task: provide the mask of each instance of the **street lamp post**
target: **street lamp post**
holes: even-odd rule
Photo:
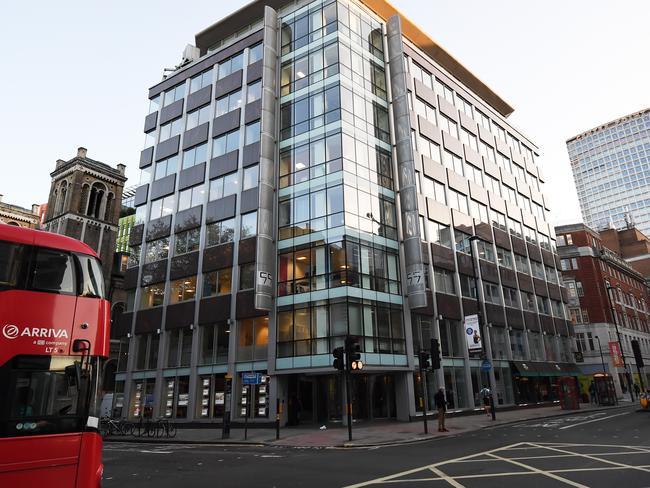
[[[479,236],[473,235],[469,238],[470,244],[470,254],[472,263],[473,277],[475,287],[477,304],[477,315],[480,333],[483,344],[483,350],[482,357],[487,358],[489,340],[485,334],[484,319],[482,311],[483,305],[482,301],[483,293],[479,286],[478,276],[476,266],[476,262],[474,250],[474,243],[479,240]],[[488,383],[490,387],[490,403],[492,420],[496,420],[495,403],[494,398],[495,384],[492,380],[493,378],[488,370]]]
[[[618,326],[616,316],[616,314],[610,294],[610,290],[615,289],[606,281],[605,283],[607,291],[607,297],[612,315],[612,317],[614,324],[620,351],[621,357],[625,371],[625,374],[627,382],[631,400],[634,404],[633,388],[632,387],[631,379],[622,345]]]
[[[594,336],[597,341],[598,341],[599,349],[601,360],[603,371],[603,373],[607,374],[606,373],[604,359],[601,344],[601,342],[598,336]]]

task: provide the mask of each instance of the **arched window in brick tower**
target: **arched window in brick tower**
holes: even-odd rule
[[[115,201],[113,193],[108,193],[106,199],[105,214],[104,212],[103,220],[108,221],[110,221],[112,217],[113,211],[114,201]]]
[[[55,215],[58,215],[64,212],[67,194],[67,188],[68,184],[66,180],[63,180],[60,185],[56,204],[56,208]]]
[[[90,195],[88,207],[86,214],[91,217],[98,219],[102,216],[102,214],[106,191],[106,187],[100,182],[95,182],[92,186],[90,191]]]
[[[82,187],[81,198],[80,197],[79,210],[78,208],[79,213],[85,215],[87,212],[89,195],[90,191],[90,185],[86,184],[85,183]]]

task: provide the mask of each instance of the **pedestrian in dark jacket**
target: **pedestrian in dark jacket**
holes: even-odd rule
[[[438,432],[449,432],[445,427],[446,403],[444,389],[442,386],[434,396],[434,400],[436,407],[438,411]]]

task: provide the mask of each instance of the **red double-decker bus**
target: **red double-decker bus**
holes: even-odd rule
[[[83,243],[64,236],[6,225],[0,225],[0,486],[9,488],[46,486],[50,488],[100,487],[103,468],[102,459],[102,441],[98,431],[99,390],[101,386],[101,368],[109,350],[109,320],[110,306],[105,296],[102,268],[95,252]]]

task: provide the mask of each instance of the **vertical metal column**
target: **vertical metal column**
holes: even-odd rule
[[[425,272],[422,255],[415,173],[414,156],[411,139],[410,115],[408,101],[408,93],[406,83],[406,70],[404,58],[400,16],[396,14],[389,18],[386,24],[391,87],[396,161],[398,169],[398,176],[400,203],[402,212],[402,224],[404,251],[406,270],[406,287],[409,307],[414,309],[427,307]]]

